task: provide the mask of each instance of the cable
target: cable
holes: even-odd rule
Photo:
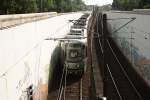
[[[130,17],[132,18],[118,18],[106,19],[109,20],[114,20],[112,21],[117,20],[128,19],[137,19],[134,17]]]
[[[132,26],[132,28],[138,30],[143,33],[146,34],[148,34],[150,37],[150,33],[148,32],[146,32],[142,30]],[[130,33],[132,32],[130,32],[126,29],[125,28],[127,28],[127,26],[123,26],[126,27],[123,29],[128,32],[125,33]],[[145,40],[150,38],[145,37],[140,34],[136,34],[141,36],[144,37]],[[117,23],[122,24],[120,22]],[[124,33],[126,32],[122,32]],[[138,33],[137,31],[136,33]],[[114,38],[113,36],[112,38]],[[120,33],[120,32],[119,31],[119,33]],[[129,39],[130,39],[130,38],[129,37]]]
[[[71,23],[73,22],[71,21],[67,21],[69,22],[60,27],[56,29],[56,32],[55,30],[54,34],[50,34],[50,36],[54,35],[55,34],[64,28],[66,26],[70,24]]]
[[[128,34],[132,33],[131,34],[131,38],[128,39],[131,39],[131,44],[130,42],[131,47],[132,48],[133,44],[132,45],[132,40],[134,40],[138,42],[140,42],[140,41],[136,40],[141,38],[139,38],[133,37],[132,34],[133,32],[130,32],[128,31],[126,26],[125,26],[124,30],[128,32],[126,33],[130,33]],[[138,37],[143,37],[144,40],[150,41],[147,37],[142,35],[143,34],[139,34],[139,32],[135,32],[133,33],[137,33],[135,34],[140,36]],[[138,29],[135,27],[130,27],[133,29],[131,30],[136,29],[141,32],[145,34],[148,34],[150,36],[149,32],[146,32],[142,30]],[[131,58],[132,61],[130,62],[133,62],[132,58],[133,59],[132,53],[132,49],[131,49],[131,54],[132,60]],[[145,47],[146,48],[150,50],[148,47],[149,46],[145,46],[144,48],[146,51]],[[141,47],[142,46],[144,46],[144,44],[141,42],[140,45],[142,43]],[[121,23],[120,22],[120,24],[121,24]],[[118,38],[118,37],[117,36],[117,38]],[[120,37],[120,39],[121,39],[121,38]],[[127,38],[126,37],[126,39],[127,39]]]
[[[69,22],[58,28],[56,30],[54,33],[55,34],[50,34],[50,36],[53,36],[54,35],[60,31],[66,26],[70,24],[71,22],[69,20]],[[53,38],[50,38],[45,40],[57,40],[57,38],[51,39]],[[83,38],[88,38],[86,37],[80,37]],[[59,39],[59,38],[58,37],[58,39]],[[60,39],[61,39],[61,38],[60,37]],[[62,37],[62,39],[63,39],[63,38]]]
[[[128,39],[132,39],[140,43],[141,44],[143,45],[140,46],[145,46],[137,40],[138,39],[140,38],[131,37],[133,38],[131,38],[119,37],[116,38],[118,39],[122,39],[123,38]],[[136,32],[135,34],[138,35],[143,37],[141,34],[136,34],[137,33],[139,32]],[[128,31],[127,33],[131,33],[132,32],[130,32],[126,29],[123,30]],[[150,48],[149,48],[146,46],[144,47],[150,50]],[[114,38],[116,37],[112,37],[110,38]],[[146,40],[148,39],[145,39],[145,36],[144,39]],[[134,27],[133,27],[133,28],[137,29]],[[150,41],[149,38],[148,41]],[[142,31],[141,30],[141,32],[142,32]],[[146,32],[145,31],[145,33],[146,33]],[[147,31],[147,33],[148,33],[148,32]],[[132,33],[132,34],[133,34],[133,33]]]
[[[118,88],[113,76],[108,65],[109,64],[106,64],[107,68],[112,80],[116,90],[118,95],[120,99],[121,100],[123,100]]]
[[[112,34],[115,33],[130,23],[135,20],[135,19],[136,18],[132,19],[123,25],[119,27],[119,28],[112,32]]]
[[[111,48],[112,53],[120,66],[120,67],[122,70],[124,74],[133,88],[138,96],[140,100],[143,100],[142,96],[140,94],[132,82],[124,69],[122,65],[118,59],[110,44],[107,38],[107,43],[108,43],[110,50]]]

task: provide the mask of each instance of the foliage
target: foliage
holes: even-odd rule
[[[150,9],[150,4],[146,4],[145,6],[144,4],[144,9]]]
[[[21,13],[25,13],[40,12],[55,11],[60,12],[64,12],[77,11],[83,9],[85,6],[84,2],[81,0],[1,0],[0,7],[0,14],[8,14]]]
[[[27,13],[36,12],[37,10],[37,8],[36,1],[32,0],[2,0],[0,4],[0,14],[6,14],[21,13]]]
[[[147,8],[147,9],[150,8],[150,0],[114,0],[112,5],[113,7],[113,9],[126,10],[140,9]]]

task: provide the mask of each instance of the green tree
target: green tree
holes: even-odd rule
[[[21,13],[28,13],[37,12],[37,5],[35,0],[2,0],[0,4],[0,14],[6,14]]]
[[[148,8],[146,9],[150,8],[150,0],[140,0],[139,5],[138,4],[139,8]]]
[[[138,8],[138,7],[140,0],[114,0],[112,5],[113,9],[124,10],[131,10],[137,8]]]
[[[4,14],[21,13],[25,13],[42,12],[53,11],[62,12],[66,12],[75,11],[82,10],[85,6],[84,2],[81,0],[1,0],[0,7],[0,14]]]

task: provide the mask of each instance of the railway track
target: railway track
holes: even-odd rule
[[[97,19],[99,18],[98,15],[95,19],[99,20],[100,22],[97,23],[103,22],[103,26],[99,25],[101,24],[96,25],[102,28],[100,29],[103,29],[103,31],[99,30],[98,31],[95,29],[96,32],[94,33],[98,33],[96,39],[94,40],[96,40],[95,44],[97,47],[96,51],[99,57],[99,61],[101,61],[101,59],[104,59],[104,74],[103,78],[104,82],[104,96],[108,97],[107,98],[107,100],[147,100],[146,97],[146,95],[142,92],[140,87],[138,87],[138,83],[140,84],[138,77],[138,75],[136,75],[134,70],[130,64],[128,63],[127,62],[124,57],[116,46],[112,38],[109,37],[110,34],[109,33],[107,30],[107,25],[105,21],[106,21],[106,17],[105,19]],[[102,52],[102,50],[104,50],[104,58],[101,56]],[[142,85],[141,83],[141,87],[145,87]],[[103,42],[101,41],[102,39],[103,41]],[[103,46],[103,49],[100,49],[102,48]],[[102,37],[99,37],[100,36]],[[101,64],[102,66],[102,63]]]
[[[62,46],[63,54],[65,54],[61,56],[63,60],[62,61],[60,65],[64,66],[62,67],[58,67],[58,70],[53,73],[57,73],[60,72],[61,73],[59,69],[61,68],[62,70],[62,74],[60,74],[60,78],[56,78],[59,76],[56,74],[53,75],[56,76],[52,79],[54,79],[52,86],[52,87],[57,85],[56,83],[60,84],[55,89],[51,90],[49,88],[50,92],[48,96],[48,100],[90,100],[90,77],[91,73],[90,67],[87,60],[89,57],[86,56],[86,40],[80,41],[79,38],[77,42],[69,40],[71,42],[65,42]],[[85,35],[84,31],[87,32],[83,29],[81,30],[80,28],[78,29],[72,27],[70,30],[70,32],[71,34],[66,35],[68,36],[68,39],[70,39],[76,35],[78,37],[74,32],[78,33],[80,36]],[[81,17],[83,19],[79,19],[77,23],[75,24],[74,22],[74,26],[77,26],[79,23],[79,27],[80,26],[86,27],[86,17],[88,17],[89,16],[85,15]],[[75,55],[76,57],[71,57],[74,56],[74,55],[73,48],[75,52],[75,53],[79,55]],[[79,73],[79,71],[83,71],[83,74]],[[80,61],[76,61],[76,60],[77,59],[80,59]],[[80,65],[78,66],[74,66],[75,64]],[[81,53],[84,55],[81,55],[77,53]],[[83,56],[80,58],[77,56]],[[73,29],[75,30],[73,33]],[[73,68],[71,70],[69,68]],[[81,22],[81,23],[78,22],[82,21]],[[70,71],[73,70],[73,74],[72,71]],[[84,72],[85,70],[87,71],[85,72]],[[59,82],[56,81],[60,80],[59,81]],[[70,54],[68,53],[71,52]],[[63,58],[66,57],[65,59]],[[55,69],[57,68],[56,66]],[[80,46],[79,44],[80,42]],[[81,47],[81,51],[80,49]],[[84,70],[83,68],[84,66]],[[79,34],[80,33],[82,34]],[[75,38],[76,40],[76,37]],[[74,68],[75,67],[77,68]],[[79,68],[80,67],[82,68]]]
[[[77,81],[73,80],[75,79],[74,77],[72,80],[68,81],[65,92],[65,100],[90,100],[90,90],[89,92],[90,87],[89,76],[88,72],[86,73],[81,77],[83,78],[79,78],[75,80]],[[70,82],[73,81],[75,82]],[[63,98],[62,100],[64,100]]]
[[[67,86],[65,92],[65,96],[66,100],[83,100],[83,87],[82,89],[83,85],[82,78],[81,79],[80,78],[78,82],[74,82],[73,84]]]
[[[137,88],[133,82],[130,78],[130,77],[127,73],[123,66],[125,66],[121,63],[120,62],[120,58],[117,57],[115,52],[114,51],[115,47],[114,49],[111,41],[111,44],[109,40],[106,40],[107,44],[106,44],[108,48],[107,49],[107,54],[106,56],[110,58],[110,60],[106,59],[108,60],[106,64],[105,75],[106,75],[105,82],[107,84],[105,84],[107,88],[106,87],[107,94],[109,98],[107,99],[114,100],[144,100],[141,95]],[[128,67],[127,65],[126,67]]]
[[[89,80],[87,76],[87,72],[85,76],[84,74],[82,77],[73,77],[75,76],[70,77],[66,77],[66,81],[64,78],[64,82],[62,83],[65,83],[61,86],[60,90],[57,90],[53,92],[50,94],[49,93],[48,100],[90,100],[89,97]]]

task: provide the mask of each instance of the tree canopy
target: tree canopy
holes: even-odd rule
[[[81,10],[85,8],[85,5],[83,1],[81,0],[1,0],[0,7],[0,14],[9,14],[26,13],[41,12],[54,11],[61,12],[65,12],[76,11]]]
[[[126,10],[138,9],[142,9],[147,8],[145,9],[150,8],[150,0],[113,0],[113,5],[112,3],[113,9]]]

